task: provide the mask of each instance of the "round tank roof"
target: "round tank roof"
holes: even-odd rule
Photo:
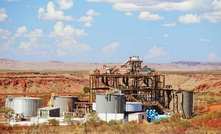
[[[27,100],[31,100],[42,99],[40,98],[39,98],[35,97],[37,98],[33,97],[8,97],[14,99]]]

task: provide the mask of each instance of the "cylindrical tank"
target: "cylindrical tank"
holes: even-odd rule
[[[192,117],[193,113],[193,91],[182,90],[182,109],[184,118],[188,118],[187,119]]]
[[[74,100],[78,99],[76,98],[78,97],[68,96],[58,96],[54,98],[54,105],[52,106],[57,107],[61,108],[60,109],[60,112],[61,114],[65,112],[73,112],[74,108],[75,108],[74,105]]]
[[[96,97],[96,112],[99,113],[124,113],[125,109],[125,96],[122,94],[97,94]]]
[[[142,103],[140,102],[126,102],[126,112],[138,112],[142,111]]]
[[[27,118],[32,117],[37,115],[37,112],[38,108],[42,107],[42,99],[40,98],[24,97],[8,97],[6,100],[5,106],[8,107],[12,108],[13,109],[15,113],[22,114],[23,114],[25,118]]]

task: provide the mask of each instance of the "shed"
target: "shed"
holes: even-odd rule
[[[39,108],[38,111],[38,116],[41,117],[47,118],[50,117],[59,117],[60,115],[60,108],[58,107],[42,107],[44,108]]]
[[[137,123],[139,123],[143,121],[144,120],[146,120],[146,113],[144,112],[141,112],[137,113],[133,113],[128,115],[128,119],[129,123],[131,121],[137,121]]]

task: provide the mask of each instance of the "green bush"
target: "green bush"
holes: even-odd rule
[[[84,87],[83,89],[84,93],[89,93],[90,92],[90,88],[88,87]]]

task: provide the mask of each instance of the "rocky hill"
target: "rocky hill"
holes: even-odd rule
[[[37,62],[23,62],[0,58],[0,70],[93,70],[97,68],[101,67],[105,64],[112,66],[118,65],[122,65],[123,63],[99,63],[79,62],[72,62],[68,63],[59,61]],[[162,71],[191,71],[208,70],[221,69],[221,62],[202,62],[182,61],[177,61],[179,62],[174,62],[165,64],[147,63],[143,63],[143,66],[146,65],[157,70]]]
[[[64,63],[59,61],[41,62],[22,62],[5,59],[0,59],[0,89],[1,93],[5,94],[18,93],[50,93],[51,91],[60,92],[68,92],[72,93],[79,92],[84,92],[82,90],[85,86],[89,86],[89,79],[88,70],[93,70],[104,65],[101,63]],[[161,73],[166,75],[166,84],[171,85],[175,88],[179,88],[193,90],[201,90],[205,91],[208,90],[216,92],[221,92],[221,63],[192,62],[185,62],[175,62],[168,64],[151,64],[145,63],[142,65],[147,65],[155,69]],[[123,63],[105,63],[110,66],[119,65]],[[204,71],[198,71],[202,69]]]

